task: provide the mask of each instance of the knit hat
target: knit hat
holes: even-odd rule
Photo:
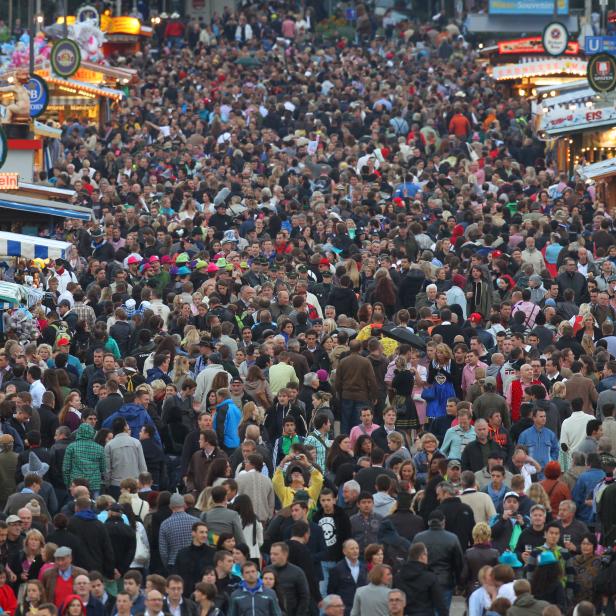
[[[41,507],[38,501],[34,499],[32,499],[26,504],[26,508],[30,511],[33,517],[37,517],[41,515]]]
[[[462,288],[466,286],[466,279],[463,275],[459,274],[454,274],[452,278],[452,281],[454,285]]]

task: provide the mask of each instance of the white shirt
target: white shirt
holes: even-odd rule
[[[586,426],[589,421],[593,419],[593,416],[582,411],[576,411],[578,412],[573,412],[571,416],[563,421],[561,429],[560,443],[568,446],[570,452],[575,451],[577,448],[586,437]]]
[[[39,408],[42,404],[42,397],[46,390],[45,387],[39,379],[30,384],[29,392],[32,397],[32,406],[35,408]]]

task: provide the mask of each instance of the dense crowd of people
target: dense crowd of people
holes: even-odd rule
[[[75,201],[92,209],[92,222],[66,220],[51,236],[72,243],[66,258],[53,261],[17,259],[3,277],[45,292],[37,304],[4,311],[0,370],[0,607],[11,616],[315,616],[448,616],[454,595],[465,596],[468,616],[614,615],[616,468],[616,236],[610,211],[591,186],[561,172],[532,133],[529,101],[512,97],[489,77],[456,23],[399,21],[390,10],[381,18],[363,4],[350,14],[355,36],[320,27],[321,10],[292,11],[285,3],[269,2],[215,15],[211,22],[163,16],[151,47],[113,62],[140,70],[127,99],[101,129],[77,115],[65,123],[49,172],[40,172],[38,181],[76,191]]]

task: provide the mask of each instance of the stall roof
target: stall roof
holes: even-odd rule
[[[585,180],[595,180],[616,175],[616,158],[611,158],[583,167],[579,172],[580,177]]]
[[[0,208],[4,208],[65,218],[75,218],[83,220],[90,220],[92,215],[91,209],[82,206],[72,205],[44,199],[29,197],[13,193],[4,193],[0,192]]]
[[[8,256],[22,256],[29,259],[39,258],[44,259],[51,258],[53,259],[66,257],[66,253],[71,244],[67,242],[14,233],[0,231],[0,254]]]
[[[87,83],[70,79],[63,79],[59,77],[50,75],[46,77],[47,82],[53,84],[67,88],[70,93],[78,94],[80,91],[89,94],[96,96],[100,96],[117,100],[123,99],[125,95],[123,91],[104,87],[97,86]]]
[[[561,56],[561,57],[552,58],[545,56],[533,57],[523,58],[517,63],[511,63],[495,65],[489,69],[492,77],[497,81],[506,80],[516,80],[533,77],[562,75],[577,76],[585,75],[587,71],[587,62],[585,59]]]
[[[53,186],[49,185],[31,183],[20,181],[19,184],[19,188],[24,192],[40,193],[49,196],[49,198],[61,198],[69,200],[76,194],[74,190],[68,189],[57,188]]]
[[[530,34],[541,34],[543,30],[554,18],[550,15],[546,16],[528,15],[498,15],[480,14],[469,14],[465,24],[468,30],[475,33],[486,33],[490,34],[499,33],[504,35],[525,33]],[[578,32],[579,28],[577,16],[562,16],[557,20],[565,25],[570,33]]]
[[[82,61],[80,66],[85,69],[100,73],[108,77],[119,79],[128,79],[129,81],[138,76],[138,70],[121,67],[114,67],[101,65],[85,61]]]
[[[589,88],[582,89],[571,91],[552,97],[541,98],[538,102],[540,102],[543,108],[549,109],[563,105],[593,100],[597,100],[600,98],[595,91]]]
[[[580,79],[578,80],[572,81],[559,84],[540,86],[536,87],[538,94],[548,93],[553,90],[557,92],[561,92],[586,88],[588,87],[588,79]]]

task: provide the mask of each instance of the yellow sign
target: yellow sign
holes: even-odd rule
[[[0,171],[0,191],[9,190],[17,190],[19,187],[19,173],[13,172],[7,172],[1,173]]]

